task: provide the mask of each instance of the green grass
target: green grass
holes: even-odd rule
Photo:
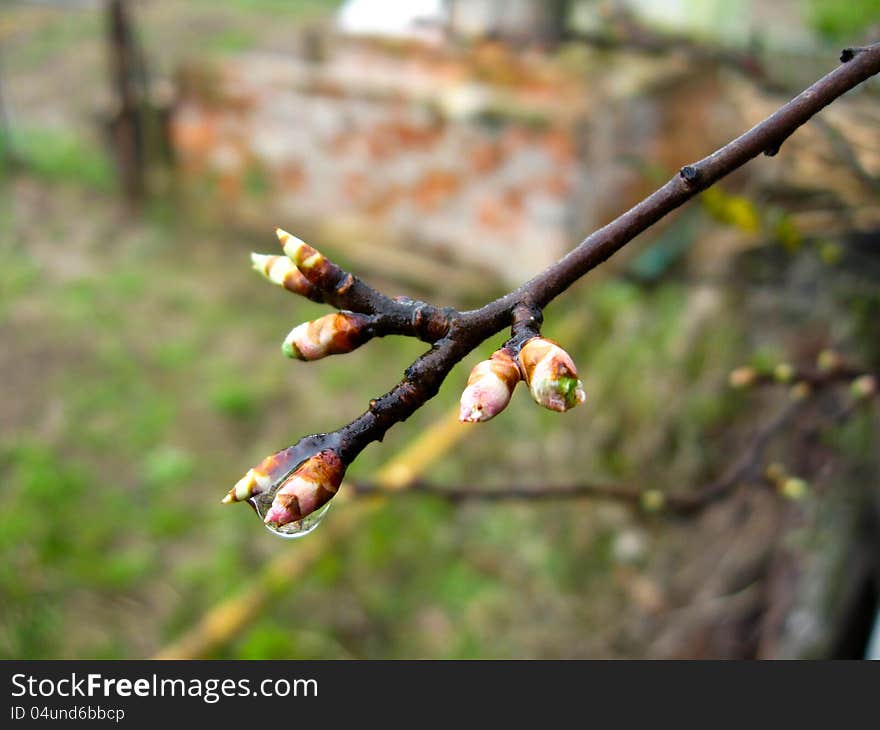
[[[0,174],[12,193],[0,199],[0,355],[6,386],[0,425],[0,658],[129,657],[147,655],[188,629],[218,602],[241,590],[277,554],[294,554],[303,544],[273,539],[246,506],[222,507],[218,501],[250,465],[307,433],[332,430],[361,413],[369,399],[390,390],[425,344],[387,337],[346,356],[306,364],[282,358],[279,343],[292,326],[327,311],[263,282],[248,269],[247,251],[268,249],[273,236],[222,230],[208,177],[205,210],[180,209],[170,197],[152,202],[141,219],[126,219],[111,193],[117,189],[113,161],[99,142],[90,116],[78,126],[51,128],[37,113],[14,128],[14,150],[22,164],[28,195],[16,195],[19,178],[6,168]],[[640,646],[626,637],[632,601],[618,588],[614,537],[626,526],[672,537],[655,552],[676,571],[675,548],[694,525],[646,520],[591,502],[451,506],[443,500],[400,496],[334,543],[296,582],[279,584],[270,604],[216,655],[229,658],[506,657],[637,654]],[[688,246],[711,234],[704,211],[693,209],[633,261],[625,279],[601,271],[548,308],[544,333],[562,342],[579,364],[588,402],[564,416],[536,408],[522,386],[503,415],[478,427],[426,474],[439,484],[488,486],[616,480],[659,489],[688,489],[728,461],[731,431],[761,416],[757,398],[725,389],[727,371],[747,361],[769,371],[790,350],[778,322],[755,322],[737,300],[742,282],[716,282],[720,302],[701,317],[700,283],[677,278],[687,267]],[[325,17],[339,5],[335,0],[235,0],[222,4],[198,0],[182,10],[160,2],[137,10],[138,33],[158,74],[170,73],[200,37],[199,53],[228,54],[282,44],[301,20]],[[95,98],[106,86],[101,13],[60,11],[41,18],[38,28],[5,59],[11,73],[30,72],[35,84],[51,81],[71,54],[83,51],[84,64],[76,67],[77,101]],[[456,405],[470,367],[505,341],[500,333],[455,368],[436,398],[360,456],[349,473],[365,479]],[[816,332],[846,333],[868,353],[875,347],[880,298],[867,292],[848,295],[849,326],[838,316],[797,324],[800,340],[812,343]],[[845,39],[865,26],[874,1],[851,4],[813,2],[815,24],[826,36]],[[872,451],[872,424],[865,413],[828,439],[854,465]],[[711,209],[720,220],[751,229],[756,226],[749,202],[729,195]],[[768,213],[764,231],[794,250],[797,237],[787,218]],[[264,172],[254,166],[244,180],[250,203],[257,205],[267,192]],[[800,250],[785,260],[792,269],[811,253]],[[335,504],[325,519],[332,522],[345,507]]]
[[[17,160],[23,169],[49,183],[74,183],[103,192],[109,192],[115,189],[115,173],[112,162],[104,149],[90,141],[85,140],[68,131],[45,128],[17,128],[11,140],[3,142],[12,149]]]
[[[281,356],[278,344],[291,326],[327,311],[262,281],[248,269],[246,252],[264,243],[165,216],[122,227],[104,198],[72,197],[68,211],[92,223],[91,233],[64,240],[78,255],[77,273],[53,265],[48,252],[67,222],[24,210],[50,240],[0,250],[5,275],[0,297],[6,353],[27,345],[28,366],[18,365],[9,403],[19,419],[0,432],[0,657],[134,657],[180,635],[218,601],[240,590],[278,552],[299,548],[269,536],[246,506],[221,507],[219,499],[250,465],[307,433],[333,429],[361,413],[369,398],[387,391],[425,345],[395,338],[377,340],[353,354],[314,363],[292,362]],[[395,498],[333,546],[293,584],[280,586],[268,608],[216,655],[222,657],[407,657],[550,656],[617,651],[606,644],[578,644],[579,636],[612,637],[621,628],[627,600],[614,585],[613,541],[622,522],[590,502],[451,506],[440,499]],[[752,323],[722,297],[707,311],[698,289],[666,273],[647,286],[605,275],[569,293],[547,310],[545,332],[572,352],[586,385],[587,403],[562,416],[537,408],[521,386],[504,414],[482,426],[430,469],[429,478],[447,484],[563,483],[619,479],[643,487],[687,489],[727,460],[726,428],[754,415],[755,401],[725,388],[726,372],[750,358],[747,331]],[[471,366],[504,342],[499,334],[455,369],[435,399],[358,457],[350,474],[367,477],[456,403]],[[764,339],[751,362],[770,369],[785,353],[784,342]],[[867,449],[870,430],[856,424],[842,436],[854,461]],[[68,187],[64,177],[33,176],[48,196]]]
[[[848,2],[838,2],[834,0],[809,0],[807,14],[810,25],[826,40],[845,43],[857,41],[868,27],[877,23],[880,18],[880,0],[848,0]]]
[[[305,20],[330,14],[341,4],[341,0],[228,0],[225,6],[241,13],[259,13],[270,14],[275,17],[283,17],[290,20]],[[204,0],[198,0],[214,8],[214,3]]]
[[[4,59],[12,70],[39,67],[55,57],[67,54],[74,48],[102,41],[104,37],[104,18],[102,13],[91,10],[84,11],[68,10],[47,15],[40,20],[38,33],[31,33],[27,43],[21,45],[15,55]]]
[[[236,28],[229,28],[209,35],[205,40],[203,50],[210,53],[223,54],[234,54],[251,50],[259,45],[259,37],[253,32]]]
[[[268,536],[245,509],[219,509],[218,499],[252,462],[308,431],[333,428],[356,414],[371,396],[386,391],[423,346],[391,337],[348,357],[308,364],[287,361],[278,353],[277,342],[299,317],[311,317],[322,308],[297,303],[292,297],[220,258],[209,269],[180,267],[181,246],[161,246],[147,256],[134,246],[111,262],[96,258],[96,272],[49,288],[41,265],[24,255],[8,256],[7,276],[15,285],[6,307],[33,306],[45,322],[46,358],[73,348],[78,352],[72,368],[62,361],[43,380],[33,382],[30,398],[59,402],[63,417],[51,439],[26,428],[3,446],[0,527],[0,554],[7,568],[0,576],[0,593],[11,596],[16,609],[0,618],[0,656],[127,655],[131,650],[125,627],[109,623],[101,640],[70,644],[68,626],[90,622],[97,601],[149,595],[163,585],[174,585],[178,597],[167,613],[153,619],[153,631],[169,638],[193,621],[211,604],[244,582],[270,550],[290,549]],[[428,594],[450,618],[469,611],[473,601],[485,606],[473,625],[443,651],[450,656],[479,655],[484,611],[495,611],[505,592],[496,575],[459,560],[483,528],[469,536],[458,531],[459,513],[437,500],[403,500],[382,511],[337,554],[329,554],[304,581],[305,599],[351,586],[382,620],[387,642]],[[504,463],[506,450],[523,438],[550,438],[560,422],[530,406],[521,390],[517,410],[530,412],[526,424],[503,418],[473,442],[479,457],[467,450],[440,463],[432,476],[453,482],[469,472]],[[321,628],[281,641],[272,611],[230,649],[235,656],[347,655]],[[366,474],[457,400],[463,369],[429,406],[358,460],[357,471]],[[497,535],[490,551],[509,552],[511,538],[520,531],[543,545],[539,554],[554,554],[542,533],[541,518],[504,508],[483,513]],[[592,294],[602,327],[590,330],[598,339],[615,327],[614,307],[646,307],[636,289],[610,281]],[[220,272],[235,285],[185,297],[187,271]],[[569,584],[577,570],[562,557],[553,559],[552,575]],[[369,641],[349,648],[356,655],[384,651]],[[422,650],[404,640],[395,651],[401,655]],[[50,333],[61,325],[62,340],[50,346]],[[254,350],[227,349],[226,337]],[[243,308],[235,288],[247,293],[248,306]],[[412,582],[407,589],[396,586],[400,577]],[[75,595],[86,596],[80,605],[70,603]],[[177,235],[164,225],[155,233]],[[297,599],[292,595],[280,599],[281,606]]]

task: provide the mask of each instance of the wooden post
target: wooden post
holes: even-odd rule
[[[144,89],[139,87],[138,61],[131,24],[125,0],[108,0],[107,8],[111,79],[118,103],[110,121],[110,131],[123,190],[128,203],[134,207],[143,199],[145,191],[145,152],[142,108]]]

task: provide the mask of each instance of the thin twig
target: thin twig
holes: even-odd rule
[[[466,485],[444,486],[422,479],[413,481],[406,493],[414,495],[428,495],[456,503],[475,501],[491,502],[508,501],[531,501],[565,499],[599,499],[620,502],[636,506],[644,503],[646,495],[652,492],[662,495],[662,511],[684,516],[696,513],[724,497],[740,484],[754,477],[769,443],[790,421],[806,401],[789,402],[775,417],[754,436],[741,455],[721,477],[701,487],[691,494],[670,494],[618,484],[584,483],[561,485],[510,485],[494,488]],[[390,493],[388,489],[373,482],[350,480],[345,483],[356,497]]]
[[[768,446],[820,392],[827,388],[862,377],[863,372],[850,368],[842,368],[833,372],[812,374],[812,389],[803,397],[789,400],[776,415],[754,434],[740,455],[719,478],[705,484],[689,494],[670,494],[653,489],[639,488],[620,484],[584,483],[561,485],[507,485],[495,488],[466,485],[445,486],[423,479],[413,480],[407,493],[415,495],[426,495],[443,499],[455,504],[473,501],[493,502],[508,501],[534,501],[564,499],[600,499],[625,503],[634,506],[649,506],[645,497],[652,492],[662,500],[662,511],[684,517],[692,515],[723,499],[741,484],[756,480]],[[808,431],[808,435],[814,434],[825,425],[840,425],[856,411],[863,401],[855,398],[851,398],[825,420]],[[368,496],[390,492],[378,483],[367,481],[349,480],[345,483],[355,496]],[[802,376],[809,371],[798,371]]]
[[[706,44],[686,35],[656,31],[639,22],[631,13],[625,11],[615,14],[605,28],[591,31],[568,31],[565,36],[566,40],[578,42],[606,51],[628,51],[653,57],[671,54],[681,54],[692,64],[712,64],[727,68],[759,83],[769,90],[778,92],[786,90],[784,85],[770,79],[766,68],[756,51],[742,51],[727,47]]]

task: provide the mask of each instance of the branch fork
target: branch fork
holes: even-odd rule
[[[880,71],[880,44],[844,51],[839,66],[746,133],[701,160],[685,166],[661,188],[610,223],[596,231],[560,260],[515,290],[478,309],[463,312],[401,297],[389,298],[326,258],[320,251],[279,228],[276,232],[285,256],[252,254],[253,267],[271,282],[308,299],[330,305],[339,311],[293,329],[285,341],[285,353],[304,361],[348,352],[377,336],[398,335],[416,338],[432,346],[405,370],[403,380],[388,393],[370,401],[369,408],[350,423],[331,433],[306,436],[294,445],[275,453],[250,470],[222,501],[260,500],[268,503],[265,521],[277,525],[301,519],[335,495],[347,467],[370,442],[381,441],[389,428],[406,419],[435,395],[454,366],[485,340],[510,326],[511,338],[488,359],[473,368],[462,398],[462,421],[485,421],[504,409],[518,380],[524,380],[538,404],[562,412],[584,401],[584,393],[571,357],[556,343],[541,337],[542,308],[644,231],[702,191],[761,154],[774,155],[787,138],[824,107]]]

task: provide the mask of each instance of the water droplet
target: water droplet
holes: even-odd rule
[[[249,499],[248,502],[262,522],[270,507],[279,488],[290,475],[307,459],[323,449],[338,449],[341,442],[341,436],[337,433],[326,434],[322,433],[304,437],[296,444],[273,454],[263,462],[271,462],[271,468],[268,472],[273,484],[264,491]],[[305,536],[316,528],[329,508],[329,501],[325,505],[301,520],[278,527],[263,524],[273,534],[285,539],[293,539]]]
[[[301,520],[289,523],[279,527],[263,523],[269,532],[283,539],[296,539],[306,536],[316,529],[331,505],[332,500]],[[271,504],[271,500],[261,499],[259,495],[249,500],[261,522]]]

